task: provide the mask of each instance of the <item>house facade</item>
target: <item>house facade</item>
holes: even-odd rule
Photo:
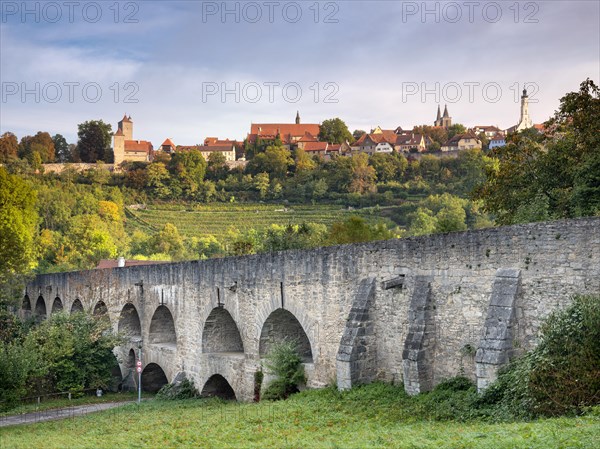
[[[471,149],[482,149],[482,143],[479,139],[474,133],[470,132],[471,133],[458,134],[453,137],[446,142],[441,148],[442,152],[453,151],[457,151]]]

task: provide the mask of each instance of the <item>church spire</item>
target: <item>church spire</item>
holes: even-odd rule
[[[295,122],[296,124],[300,124],[300,118],[299,111],[297,111],[297,116],[296,114]]]
[[[448,118],[449,116],[447,108],[447,105],[445,105],[445,107],[443,115],[444,118]]]
[[[437,116],[436,121],[438,121],[442,118],[441,117],[440,107],[438,103]]]

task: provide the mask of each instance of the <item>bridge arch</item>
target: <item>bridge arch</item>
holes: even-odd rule
[[[106,305],[103,301],[98,301],[94,307],[93,311],[93,315],[96,316],[104,316],[108,314],[108,309]]]
[[[78,299],[74,299],[76,300],[72,303],[70,311],[71,314],[78,312],[83,312],[84,310],[84,308],[82,302]]]
[[[313,363],[313,356],[312,347],[308,336],[300,322],[293,313],[288,310],[282,308],[278,308],[269,315],[262,326],[259,343],[259,354],[261,358],[267,355],[272,345],[286,340],[295,341],[300,355],[304,363]]]
[[[236,396],[235,392],[228,381],[222,375],[218,374],[214,374],[208,378],[203,387],[201,393],[201,397],[218,397],[227,400],[236,400]]]
[[[176,346],[177,342],[177,339],[174,320],[171,311],[165,306],[161,304],[155,311],[152,317],[149,330],[149,343],[152,344]]]
[[[34,313],[36,320],[40,321],[46,319],[47,315],[47,311],[45,301],[42,295],[40,295],[37,300],[36,303]]]
[[[142,386],[142,390],[152,393],[156,393],[165,385],[169,383],[167,376],[164,370],[156,363],[150,363],[145,366],[142,372],[141,381]]]
[[[119,317],[118,326],[118,332],[121,333],[130,338],[141,338],[141,325],[139,315],[137,310],[135,306],[131,303],[127,303],[122,309]]]
[[[244,353],[243,342],[238,327],[230,313],[224,307],[216,307],[210,313],[205,322],[202,334],[202,353]]]
[[[23,318],[27,319],[31,317],[32,311],[31,301],[28,295],[26,294],[23,299],[21,307],[22,314]]]
[[[51,314],[53,314],[61,312],[63,309],[63,305],[62,301],[59,296],[56,296],[53,302],[51,310]]]

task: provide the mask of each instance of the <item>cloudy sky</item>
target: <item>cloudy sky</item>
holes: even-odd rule
[[[298,109],[304,123],[318,123],[333,116],[344,119],[350,130],[433,124],[438,104],[447,104],[452,120],[469,126],[493,124],[505,129],[519,121],[519,95],[525,84],[530,94],[530,112],[535,123],[545,121],[558,106],[561,95],[578,89],[579,83],[588,77],[600,81],[600,1],[501,2],[301,1],[230,2],[172,1],[41,2],[1,1],[0,74],[2,85],[0,132],[12,131],[20,137],[40,131],[63,134],[71,144],[76,141],[77,123],[100,118],[114,127],[126,112],[134,121],[134,138],[152,141],[156,148],[167,136],[183,146],[200,143],[208,136],[243,140],[252,123],[292,122]]]

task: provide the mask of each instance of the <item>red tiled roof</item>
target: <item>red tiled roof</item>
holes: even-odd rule
[[[534,124],[533,127],[538,131],[542,133],[544,133],[546,129],[544,125],[545,124]]]
[[[298,142],[316,142],[319,140],[307,131],[304,135]]]
[[[168,261],[156,261],[134,260],[125,260],[125,267],[136,266],[149,265],[171,263]],[[98,262],[96,269],[117,268],[118,266],[118,260],[108,259],[103,259]]]
[[[142,151],[148,153],[150,153],[153,149],[152,143],[148,141],[132,140],[125,140],[125,151],[136,152]]]
[[[493,140],[505,140],[505,136],[502,134],[498,132],[490,139]]]
[[[121,121],[124,122],[132,122],[131,117],[127,117],[126,113]]]
[[[174,148],[176,147],[176,146],[170,138],[167,138],[162,144],[161,146],[170,146]]]
[[[315,141],[317,142],[306,142],[304,145],[304,151],[308,152],[317,151],[326,151],[328,148],[328,143],[326,142],[321,142]]]
[[[320,124],[251,124],[251,131],[247,139],[252,142],[257,138],[274,139],[279,134],[281,139],[285,144],[289,144],[294,140],[303,136],[308,132],[313,135],[318,135],[320,131]]]

